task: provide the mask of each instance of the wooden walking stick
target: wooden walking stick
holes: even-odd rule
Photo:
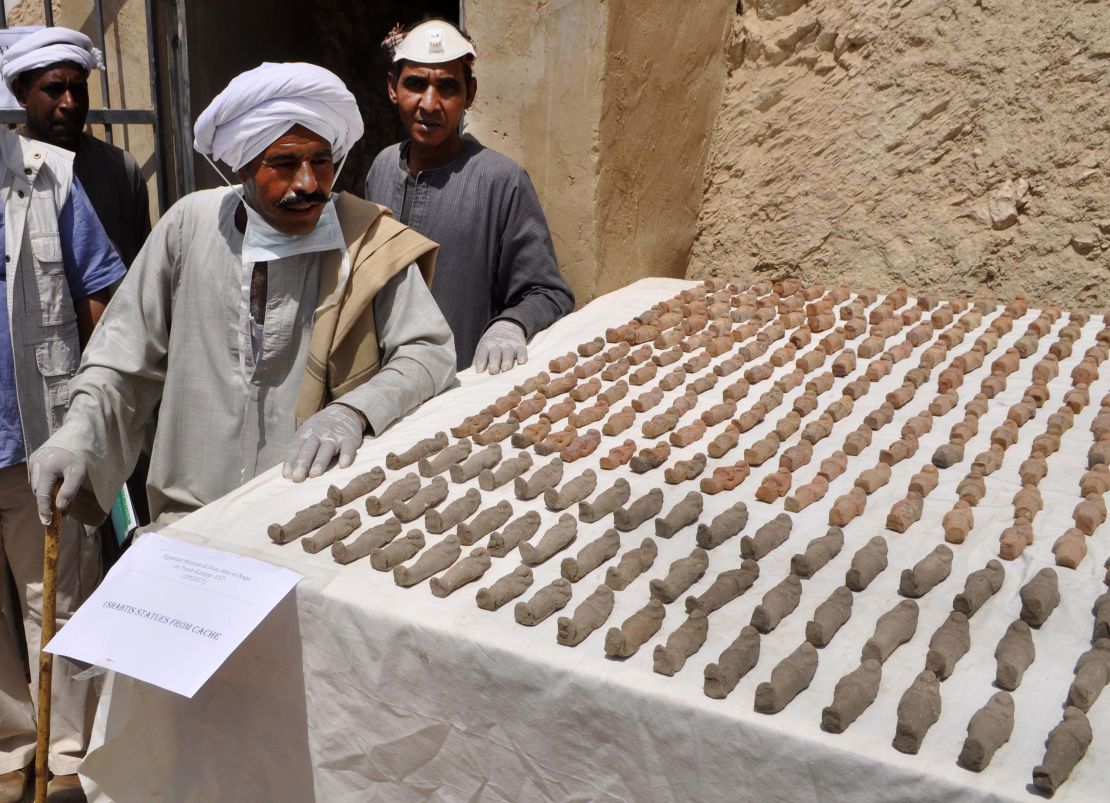
[[[41,636],[39,659],[38,692],[39,701],[37,723],[37,740],[35,766],[35,803],[45,803],[47,793],[50,734],[51,699],[53,656],[44,649],[56,632],[56,601],[61,515],[54,502],[58,489],[57,484],[52,493],[52,518],[45,530]]]

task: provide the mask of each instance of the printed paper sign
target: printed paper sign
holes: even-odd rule
[[[128,550],[93,594],[49,643],[46,651],[110,669],[191,698],[302,577],[295,572],[258,560],[149,533]]]

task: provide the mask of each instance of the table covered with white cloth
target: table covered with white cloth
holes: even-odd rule
[[[340,567],[326,550],[310,556],[297,543],[274,546],[265,531],[386,458],[478,411],[564,353],[696,283],[651,278],[601,297],[535,337],[527,364],[500,376],[461,372],[459,384],[362,446],[354,465],[295,486],[275,469],[163,531],[185,540],[268,560],[300,572],[305,578],[191,701],[120,675],[110,676],[97,718],[98,738],[81,771],[102,800],[133,801],[679,800],[738,801],[1028,800],[1037,797],[1030,780],[1044,753],[1044,739],[1059,722],[1077,658],[1091,646],[1092,604],[1101,593],[1110,543],[1105,523],[1088,539],[1089,553],[1076,570],[1057,567],[1062,601],[1046,623],[1033,633],[1037,656],[1016,691],[1014,733],[981,774],[956,766],[969,718],[996,692],[994,648],[1021,608],[1018,590],[1045,566],[1054,567],[1052,542],[1069,527],[1092,438],[1089,426],[1110,386],[1110,365],[1103,370],[1039,486],[1046,505],[1035,521],[1036,539],[1016,561],[1006,561],[1004,586],[970,619],[971,648],[941,686],[942,712],[916,756],[892,748],[899,699],[923,667],[930,637],[947,617],[967,575],[998,555],[998,535],[1011,524],[1020,463],[1071,385],[1070,373],[1103,325],[1094,316],[1049,388],[1052,394],[990,477],[967,542],[955,545],[952,575],[922,598],[916,634],[885,661],[878,698],[844,734],[824,733],[819,723],[839,678],[854,669],[879,616],[898,602],[899,575],[944,541],[941,519],[957,499],[955,487],[1030,380],[1030,370],[1068,320],[1063,314],[990,405],[963,463],[941,471],[920,520],[901,535],[884,529],[887,513],[963,413],[993,361],[1038,314],[1031,308],[960,388],[960,405],[935,421],[914,456],[896,465],[890,482],[870,495],[864,513],[844,527],[845,547],[804,585],[801,603],[762,641],[759,662],[724,700],[703,693],[703,671],[736,637],[765,592],[790,573],[790,558],[827,530],[829,507],[898,435],[902,423],[934,399],[939,368],[817,502],[794,514],[790,540],[760,560],[760,577],[747,592],[710,615],[707,641],[673,678],[653,672],[652,653],[687,618],[682,597],[669,605],[660,631],[628,660],[606,658],[604,635],[649,601],[648,583],[694,547],[694,526],[658,543],[654,566],[618,594],[608,622],[575,648],[556,644],[556,614],[533,628],[516,624],[511,603],[493,612],[477,608],[474,593],[520,564],[516,552],[495,560],[483,578],[442,599],[431,595],[427,582],[404,589],[365,559]],[[755,689],[803,640],[812,611],[842,583],[853,554],[877,533],[889,542],[889,567],[855,598],[852,616],[824,649],[811,685],[777,715],[753,711]],[[1107,692],[1089,710],[1095,740],[1056,797],[1066,800],[1106,800],[1110,784],[1110,698]],[[665,492],[664,513],[699,483],[664,484],[662,467],[643,474],[599,468],[599,459],[628,436],[645,447],[655,441],[639,435],[644,413],[629,431],[603,440],[593,455],[565,466],[564,481],[593,467],[601,492],[619,476],[631,482],[633,500],[656,486]],[[806,480],[918,362],[924,343],[869,390],[795,474],[795,485]],[[740,499],[749,507],[748,535],[783,511],[783,501],[757,502],[753,492],[778,461],[772,458],[733,491],[704,497],[703,523]],[[559,575],[559,561],[613,526],[611,517],[579,527],[576,544],[538,567],[525,600]],[[688,593],[701,594],[721,571],[740,566],[739,536],[710,551],[709,570]],[[533,508],[543,517],[538,538],[561,514],[515,498],[511,484],[483,494],[481,509],[507,498],[515,517]],[[736,463],[746,445],[770,431],[802,390],[800,386],[731,452],[708,466]],[[604,579],[604,566],[574,585],[566,616]],[[621,554],[655,533],[651,521],[622,535]],[[704,394],[685,424],[719,400],[728,378]],[[699,442],[672,452],[668,465],[703,450],[717,427]],[[1001,308],[948,354],[965,352]],[[854,372],[821,397],[823,407],[835,398]],[[449,502],[478,483],[451,484]],[[768,381],[739,403],[741,412],[753,403]],[[356,500],[364,526],[377,523]],[[416,467],[387,472],[387,484]],[[626,401],[654,386],[632,387]]]

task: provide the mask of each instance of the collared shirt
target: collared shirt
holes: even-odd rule
[[[388,207],[399,220],[440,245],[432,292],[454,334],[458,369],[470,367],[480,337],[494,320],[514,320],[529,338],[573,309],[574,296],[559,270],[548,226],[533,185],[525,171],[509,158],[487,148],[468,135],[458,158],[451,164],[412,175],[407,168],[407,141],[384,149],[375,160],[366,179],[365,198]]]
[[[303,254],[270,261],[267,266],[266,309],[258,360],[248,351],[243,355],[247,378],[239,371],[242,235],[233,222],[241,196],[228,188],[193,193],[175,204],[155,227],[118,290],[87,348],[80,370],[73,381],[70,411],[49,444],[74,451],[89,467],[89,479],[101,504],[110,500],[135,462],[145,425],[156,405],[161,404],[147,484],[152,516],[189,512],[216,499],[281,461],[295,431],[294,411],[304,375],[323,253]],[[367,417],[372,433],[379,433],[418,404],[447,387],[454,377],[451,333],[417,270],[410,268],[394,276],[374,298],[374,314],[383,368],[362,385],[339,399]]]
[[[76,301],[106,288],[123,276],[126,269],[107,237],[81,184],[76,179],[59,215],[59,230],[64,268],[71,297]],[[0,468],[24,462],[26,458],[20,413],[16,391],[10,324],[6,303],[0,303]],[[5,298],[7,291],[7,266],[0,262],[0,299]],[[0,243],[4,238],[4,212],[0,203]]]

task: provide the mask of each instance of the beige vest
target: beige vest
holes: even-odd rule
[[[347,288],[339,303],[319,313],[313,324],[304,376],[295,412],[298,426],[327,404],[363,383],[381,368],[373,305],[374,297],[394,275],[416,262],[427,284],[431,284],[438,245],[393,219],[387,207],[365,201],[347,193],[340,193],[336,201],[336,211],[348,250],[351,272]],[[321,268],[318,297],[327,299],[337,285],[342,259],[337,251],[326,256]]]

